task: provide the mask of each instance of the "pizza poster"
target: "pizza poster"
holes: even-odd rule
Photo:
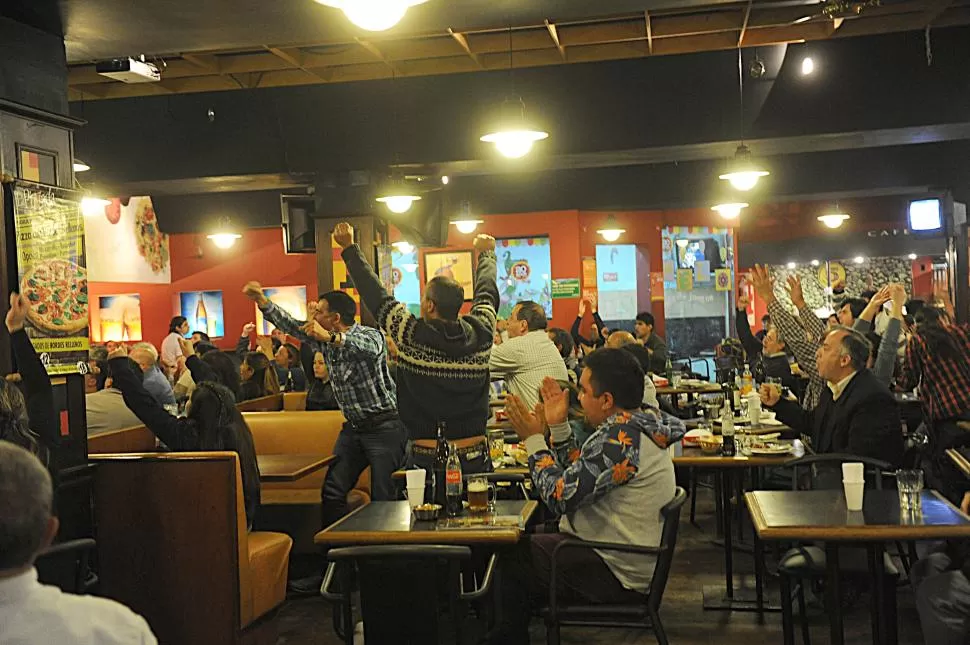
[[[87,372],[89,311],[83,218],[75,192],[18,181],[14,188],[14,222],[16,238],[18,281],[20,293],[27,299],[28,307],[26,331],[49,374],[83,373]]]

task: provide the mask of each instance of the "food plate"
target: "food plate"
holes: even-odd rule
[[[792,446],[776,445],[770,445],[763,447],[751,447],[751,455],[766,456],[780,456],[790,454],[792,451]]]

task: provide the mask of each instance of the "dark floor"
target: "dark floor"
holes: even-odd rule
[[[707,611],[703,609],[703,586],[723,586],[723,551],[711,543],[715,527],[713,497],[710,490],[701,489],[698,494],[697,527],[687,523],[689,503],[685,508],[673,567],[660,612],[670,641],[673,645],[750,645],[782,642],[780,613],[768,613],[761,625],[755,613]],[[337,645],[341,642],[332,631],[330,604],[321,598],[289,599],[280,612],[278,645]],[[563,644],[592,645],[627,645],[656,643],[653,633],[643,630],[613,630],[585,628],[563,628],[562,639]],[[904,584],[897,592],[899,645],[919,645],[922,641],[912,593]],[[868,595],[863,594],[853,609],[845,613],[845,642],[851,645],[871,642]],[[812,644],[824,645],[830,642],[826,615],[818,607],[810,608]],[[753,561],[750,555],[738,552],[735,557],[735,572],[747,575],[753,588]],[[545,643],[545,628],[536,620],[533,625],[532,640],[533,644]],[[778,596],[776,580],[770,577],[766,597],[777,603]]]

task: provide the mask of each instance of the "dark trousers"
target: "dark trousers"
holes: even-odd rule
[[[322,489],[322,516],[323,526],[328,526],[348,513],[346,496],[354,487],[360,475],[367,466],[371,466],[371,496],[374,501],[387,501],[396,499],[395,488],[392,482],[392,473],[402,466],[406,443],[406,429],[398,417],[394,416],[370,424],[346,422],[336,440],[333,453],[337,458],[329,467]]]
[[[490,645],[529,645],[528,628],[534,608],[548,604],[552,564],[552,553],[558,543],[572,536],[560,533],[535,533],[501,554],[500,562],[499,615],[495,628],[483,641]],[[637,598],[642,600],[642,595],[624,588],[599,556],[591,549],[565,549],[557,557],[557,598],[567,601],[597,603],[625,602]]]
[[[463,475],[487,473],[492,472],[493,468],[487,444],[483,439],[480,445],[457,449]],[[417,468],[432,471],[436,449],[417,446],[410,442],[408,446],[406,464],[408,469]]]
[[[961,569],[957,568],[947,553],[943,549],[928,554],[912,565],[910,576],[916,595],[916,601],[925,643],[935,645],[965,645],[970,634],[970,582]]]

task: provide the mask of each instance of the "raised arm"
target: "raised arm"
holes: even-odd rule
[[[819,342],[826,332],[825,326],[816,314],[806,305],[800,280],[797,276],[789,276],[787,279],[787,289],[789,296],[799,315],[799,320],[801,325],[810,340]]]
[[[308,321],[298,321],[266,297],[263,293],[262,286],[257,282],[250,281],[246,284],[243,290],[247,297],[256,303],[264,317],[284,333],[299,339],[302,343],[312,340],[303,329]],[[245,329],[255,329],[255,325],[248,323],[243,330],[248,342],[248,335]],[[272,359],[272,351],[270,351],[269,359]]]
[[[478,235],[473,245],[478,252],[478,261],[475,279],[473,302],[470,314],[479,319],[494,333],[500,300],[497,284],[497,271],[494,238],[486,235]]]
[[[60,431],[58,415],[54,408],[53,389],[49,376],[24,329],[27,311],[27,305],[22,296],[14,292],[10,294],[10,305],[5,320],[7,329],[10,334],[13,351],[26,393],[26,403],[30,429],[36,433],[47,448],[53,450],[60,443]]]
[[[246,323],[242,330],[235,349],[236,354],[241,358],[250,351],[250,335],[255,329],[255,324],[251,323]]]
[[[807,341],[806,330],[795,318],[777,299],[774,292],[774,280],[767,267],[756,265],[751,274],[751,281],[758,295],[766,303],[771,319],[782,339],[795,356],[802,371],[807,375],[811,376],[817,373],[815,354],[817,343]]]
[[[194,449],[198,443],[198,437],[194,424],[170,415],[148,392],[132,370],[123,349],[109,354],[109,359],[114,387],[122,391],[125,403],[153,434],[173,450]]]
[[[763,348],[762,344],[755,338],[751,331],[747,315],[747,307],[749,303],[746,296],[739,295],[737,300],[736,321],[736,331],[750,362],[761,352]]]

